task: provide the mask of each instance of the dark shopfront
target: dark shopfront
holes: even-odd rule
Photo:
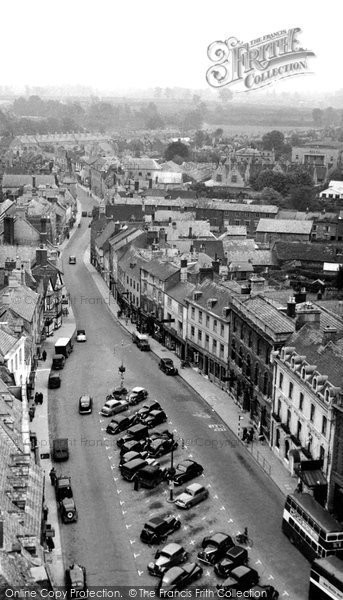
[[[184,339],[177,334],[176,330],[169,328],[165,327],[165,344],[167,348],[175,352],[176,355],[182,360],[184,360],[186,356],[186,343]]]
[[[199,371],[204,375],[208,376],[209,380],[222,388],[222,389],[227,388],[227,383],[228,373],[227,366],[224,361],[204,351],[204,349],[188,341],[186,349],[186,359],[198,367]]]
[[[251,373],[248,365],[245,372],[231,361],[229,372],[229,391],[233,394],[242,410],[250,413],[250,419],[254,422],[258,435],[263,435],[268,441],[270,437],[270,423],[271,401],[268,397],[269,383],[268,375],[264,374],[262,384],[264,389],[260,390],[256,384],[256,378],[254,383],[251,379]]]

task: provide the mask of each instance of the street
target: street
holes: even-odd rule
[[[76,524],[61,525],[66,564],[75,561],[86,566],[89,585],[157,585],[157,580],[148,574],[146,568],[158,548],[142,544],[139,539],[140,530],[151,515],[177,513],[182,521],[181,530],[172,535],[169,540],[181,543],[195,560],[203,537],[217,531],[225,531],[233,536],[247,525],[253,544],[249,552],[250,566],[258,570],[263,584],[273,584],[282,595],[285,591],[291,600],[306,598],[310,565],[281,532],[281,523],[284,498],[274,484],[256,464],[228,428],[195,392],[177,377],[168,377],[159,370],[157,360],[151,353],[140,352],[119,323],[115,322],[83,261],[83,255],[90,241],[89,218],[82,218],[81,224],[63,254],[63,269],[65,282],[70,294],[77,327],[86,329],[87,343],[74,344],[74,350],[61,373],[62,385],[60,389],[49,391],[49,417],[51,437],[68,437],[70,444],[70,461],[56,466],[57,472],[71,475],[79,518]],[[173,431],[179,443],[174,459],[176,465],[181,458],[190,457],[204,466],[204,475],[197,480],[209,488],[210,498],[195,508],[182,512],[166,502],[169,492],[166,482],[152,490],[133,491],[133,485],[122,480],[118,469],[119,453],[115,443],[117,438],[106,434],[107,418],[98,415],[106,396],[120,381],[118,369],[122,361],[126,368],[125,385],[128,389],[138,385],[148,388],[150,400],[158,400],[168,415],[168,423],[157,428]],[[94,406],[92,415],[78,415],[78,398],[85,392],[94,397]],[[199,585],[206,586],[218,583],[212,567],[206,567]],[[78,192],[84,210],[90,210],[93,203],[83,191]],[[77,265],[68,265],[68,254],[77,256]],[[168,454],[159,461],[166,467],[171,460]]]

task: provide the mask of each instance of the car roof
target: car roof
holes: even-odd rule
[[[148,521],[146,522],[146,526],[150,526],[157,527],[163,523],[164,523],[165,519],[161,517],[153,517]]]
[[[185,491],[186,493],[188,490],[192,491],[196,491],[202,488],[206,489],[204,487],[204,486],[198,483],[195,483],[188,485]]]
[[[238,556],[247,552],[245,548],[238,546],[233,546],[233,547],[229,549],[226,553],[226,556],[229,558],[233,558]]]
[[[183,568],[179,566],[174,566],[167,570],[163,576],[163,582],[168,583],[183,573]]]
[[[74,582],[84,582],[84,568],[83,568],[79,565],[75,563],[74,564],[70,566],[69,571],[70,579]]]
[[[61,501],[62,503],[66,509],[70,508],[74,508],[75,506],[75,502],[73,498],[65,498]]]
[[[209,537],[208,540],[209,541],[213,541],[217,543],[219,543],[229,537],[229,535],[225,533],[221,532],[217,532]]]
[[[80,401],[87,400],[88,402],[91,398],[92,397],[88,394],[84,394],[80,396]]]
[[[144,464],[145,465],[146,463],[145,459],[139,458],[135,458],[137,459],[134,459],[125,463],[125,468],[133,468],[140,464]]]
[[[180,465],[187,466],[195,464],[195,461],[194,461],[190,459],[186,459],[181,461],[177,464]]]
[[[169,555],[174,554],[181,550],[182,550],[182,546],[178,545],[180,544],[174,543],[173,542],[168,544],[163,548],[162,547],[162,552],[164,553],[171,554]]]
[[[132,392],[137,393],[135,392],[145,391],[145,388],[137,386],[138,387],[134,387],[131,392],[132,394]]]
[[[78,329],[77,332],[78,335],[80,333],[83,334],[85,333],[85,329]]]
[[[113,407],[113,406],[122,404],[122,401],[116,399],[112,399],[105,402],[104,406],[109,407]]]
[[[245,575],[252,570],[250,567],[247,567],[242,565],[235,568],[231,571],[231,575],[235,578],[239,578]]]

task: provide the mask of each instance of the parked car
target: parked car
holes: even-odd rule
[[[202,544],[202,550],[198,553],[198,557],[201,561],[212,565],[222,557],[228,549],[234,546],[234,543],[231,536],[222,532],[218,532],[212,535],[204,537]]]
[[[174,441],[172,437],[160,437],[152,438],[150,436],[146,442],[145,448],[148,452],[149,457],[153,457],[156,458],[161,456],[167,454],[178,447],[178,442]]]
[[[128,429],[135,424],[135,415],[130,416],[130,415],[119,415],[112,419],[106,428],[106,432],[110,434],[117,434]]]
[[[165,572],[158,586],[159,595],[166,598],[165,593],[177,590],[181,590],[202,576],[203,572],[203,568],[196,563],[187,563],[182,566],[176,566],[169,569]]]
[[[117,446],[120,447],[124,445],[127,442],[131,440],[146,440],[148,437],[148,428],[144,423],[140,423],[135,425],[127,430],[126,434],[117,440]]]
[[[167,570],[171,567],[179,564],[185,562],[188,556],[188,552],[180,545],[175,543],[170,543],[161,550],[158,550],[155,555],[155,561],[150,562],[148,565],[148,572],[152,575],[157,576],[161,576]]]
[[[140,470],[135,476],[134,479],[138,483],[139,487],[142,487],[148,489],[152,489],[158,486],[162,482],[166,482],[166,469],[159,466],[159,465],[148,464]],[[154,459],[147,459],[147,462]]]
[[[120,450],[120,455],[121,457],[127,453],[133,451],[141,453],[145,450],[146,442],[145,440],[130,440],[123,445]]]
[[[51,370],[49,375],[48,382],[48,388],[51,389],[55,389],[60,387],[61,385],[61,379],[60,374],[53,370]]]
[[[74,256],[69,256],[69,264],[76,264],[76,257]]]
[[[100,412],[104,416],[109,417],[115,415],[124,411],[128,409],[129,405],[127,401],[125,400],[119,400],[114,399],[106,401]]]
[[[113,391],[111,396],[114,398],[118,399],[122,399],[122,397],[127,395],[128,391],[124,386],[120,386],[116,388]]]
[[[233,591],[246,591],[250,589],[256,585],[259,581],[259,576],[258,572],[254,569],[250,568],[246,566],[239,566],[232,570],[229,577],[221,584],[217,584],[217,588],[220,592]]]
[[[246,565],[248,561],[248,553],[246,549],[242,547],[234,545],[227,551],[222,559],[215,565],[214,570],[215,574],[219,577],[227,578],[232,570],[238,566]]]
[[[204,500],[208,498],[209,494],[208,490],[203,486],[197,483],[193,483],[186,488],[183,493],[182,493],[175,498],[175,504],[181,508],[188,509]]]
[[[70,597],[73,598],[77,598],[79,592],[83,592],[87,590],[86,573],[85,567],[74,562],[65,572],[65,584]]]
[[[144,459],[138,458],[137,459],[131,460],[130,461],[125,463],[120,467],[120,471],[123,478],[127,481],[133,481],[134,477],[137,472],[138,471],[147,465],[147,463]]]
[[[178,374],[178,370],[174,365],[173,360],[169,358],[161,358],[159,363],[159,367],[165,374],[170,375],[176,375]]]
[[[65,498],[69,498],[73,497],[73,494],[71,484],[71,477],[67,476],[60,476],[55,479],[55,483],[54,486],[55,490],[56,500],[58,502],[62,501]]]
[[[148,428],[152,428],[167,421],[167,417],[166,413],[162,410],[152,410],[143,420],[142,418],[142,423],[144,423]]]
[[[160,440],[169,439],[173,438],[173,434],[171,433],[167,430],[162,430],[164,431],[159,431],[151,432],[149,435],[149,439],[154,440],[158,439]]]
[[[64,524],[78,521],[78,515],[74,499],[73,497],[65,497],[59,504],[60,515]]]
[[[154,517],[149,520],[144,526],[140,535],[140,538],[142,542],[150,544],[158,544],[165,541],[169,535],[176,531],[180,529],[181,525],[181,521],[173,515],[169,515],[163,518],[161,517]]]
[[[93,398],[90,395],[87,394],[83,395],[79,398],[79,414],[88,414],[92,413],[93,402]]]
[[[87,338],[86,339],[86,334],[84,329],[79,329],[77,330],[76,341],[79,342],[86,342]]]
[[[177,465],[175,470],[174,481],[175,485],[181,485],[193,478],[200,476],[203,472],[203,467],[198,463],[190,459],[186,459]]]
[[[128,401],[130,405],[135,405],[142,401],[146,399],[148,395],[148,392],[145,388],[141,387],[136,387],[132,389],[133,390],[129,393],[128,400]]]
[[[249,598],[264,598],[267,600],[277,600],[279,597],[279,593],[273,586],[269,585],[262,586],[258,585],[256,586],[255,586],[249,590]]]
[[[137,418],[137,420],[143,420],[151,411],[158,410],[162,410],[162,409],[160,405],[157,401],[149,405],[144,405],[134,413]]]
[[[120,459],[119,467],[123,466],[126,463],[132,460],[134,460],[140,458],[145,460],[148,465],[154,465],[159,466],[160,464],[156,459],[148,457],[148,453],[145,451],[140,452],[134,451],[130,451],[122,455]]]

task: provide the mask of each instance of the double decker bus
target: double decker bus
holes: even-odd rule
[[[343,559],[343,526],[337,521],[310,495],[305,493],[293,495],[288,495],[286,501],[283,514],[282,529],[285,534],[294,545],[310,560],[317,558],[322,558],[332,555],[336,555]]]
[[[312,565],[310,575],[309,600],[343,600],[343,561],[336,556],[328,556],[330,557],[315,560]]]

